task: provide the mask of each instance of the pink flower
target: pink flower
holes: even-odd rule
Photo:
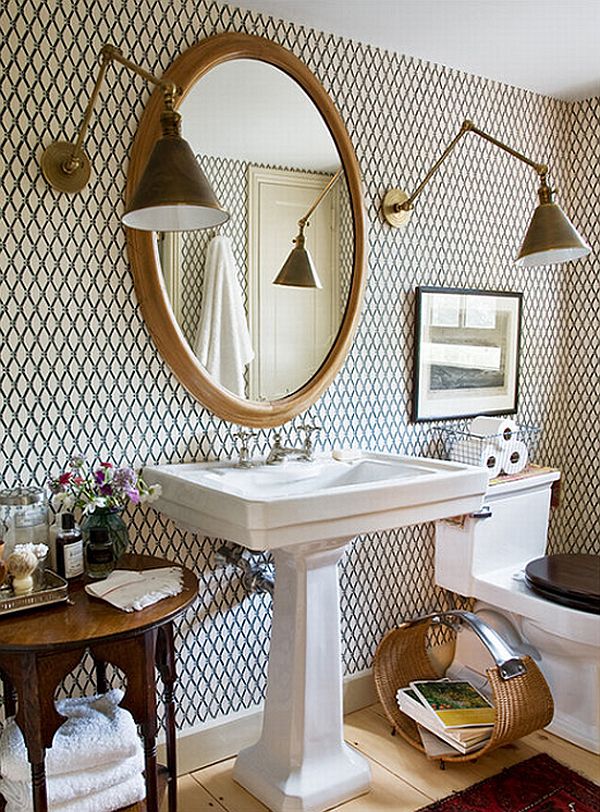
[[[65,472],[59,476],[59,480],[58,480],[60,485],[63,486],[68,485],[71,480],[72,476],[72,472]]]
[[[113,467],[112,463],[108,462],[100,462],[100,466],[106,469],[110,469],[113,468]]]

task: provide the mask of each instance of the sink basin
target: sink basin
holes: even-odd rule
[[[178,464],[146,467],[143,474],[146,481],[162,485],[162,495],[153,505],[177,523],[208,536],[228,539],[254,550],[271,549],[276,571],[267,688],[260,741],[239,753],[232,777],[274,812],[322,812],[368,791],[371,777],[367,760],[344,741],[338,567],[345,548],[356,535],[424,522],[479,510],[488,484],[487,470],[453,462],[378,453],[366,453],[349,463],[325,455],[312,462],[287,461],[280,465],[240,469],[229,463]]]
[[[352,462],[334,460],[330,455],[323,455],[312,462],[288,461],[276,466],[261,465],[250,469],[238,469],[228,462],[176,464],[146,467],[143,474],[146,481],[162,484],[162,494],[154,506],[175,521],[197,532],[226,538],[254,550],[272,549],[298,543],[349,536],[430,521],[476,510],[480,507],[488,482],[485,470],[453,462],[424,458],[378,453],[366,453]]]

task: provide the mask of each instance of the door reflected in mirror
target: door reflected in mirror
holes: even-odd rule
[[[299,288],[272,284],[292,249],[299,223],[342,163],[336,145],[318,109],[297,82],[276,66],[252,59],[237,59],[217,65],[192,86],[179,107],[184,123],[183,135],[190,143],[230,220],[218,229],[157,235],[160,261],[172,312],[189,346],[213,381],[236,396],[257,402],[278,400],[302,388],[322,365],[333,346],[345,313],[352,284],[355,240],[352,209],[344,173],[312,212],[303,234],[323,288]]]

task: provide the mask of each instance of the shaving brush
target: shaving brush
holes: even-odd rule
[[[26,594],[32,591],[34,584],[32,576],[38,565],[38,560],[36,554],[25,549],[24,551],[14,552],[9,556],[7,563],[8,571],[12,577],[12,587],[15,595],[19,595]]]

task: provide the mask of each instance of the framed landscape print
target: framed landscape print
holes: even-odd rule
[[[416,293],[416,324],[413,390],[413,420],[417,421],[485,415],[509,414],[517,411],[520,330],[522,293],[431,287],[418,287]]]

